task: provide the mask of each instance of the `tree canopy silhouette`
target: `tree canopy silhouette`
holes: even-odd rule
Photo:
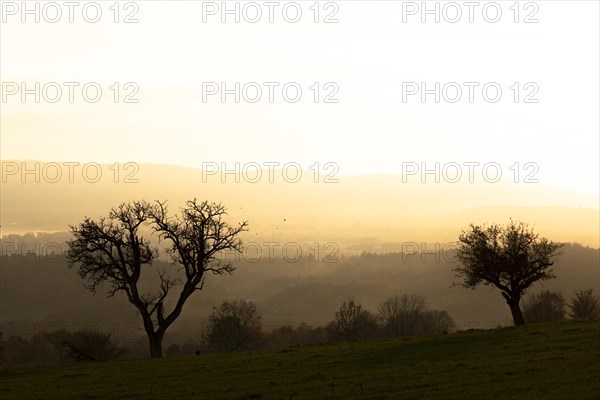
[[[569,305],[569,315],[574,319],[596,319],[600,317],[600,302],[594,294],[594,289],[589,289],[586,290],[575,291],[575,297],[571,298],[571,301]]]
[[[194,199],[187,202],[179,215],[169,216],[166,203],[158,201],[151,203],[143,200],[123,204],[111,210],[107,218],[101,218],[97,221],[87,218],[80,224],[70,228],[74,238],[68,241],[67,259],[70,267],[77,266],[79,275],[86,283],[86,287],[94,293],[105,283],[109,285],[109,298],[122,291],[140,313],[149,342],[151,357],[162,357],[162,340],[167,329],[179,316],[187,299],[197,290],[202,289],[207,272],[220,275],[234,272],[234,266],[218,256],[224,251],[241,251],[242,242],[239,238],[240,233],[247,230],[247,220],[236,226],[231,226],[223,220],[227,210],[222,205]],[[152,263],[158,258],[159,250],[151,245],[150,239],[141,236],[140,229],[147,229],[158,236],[159,241],[167,243],[167,252],[171,259],[170,268],[155,268]],[[141,277],[153,273],[158,276],[158,286],[156,290],[142,293]],[[174,287],[180,287],[179,295],[174,297],[174,305],[168,311],[165,302]]]
[[[329,324],[327,328],[330,337],[335,341],[345,341],[363,339],[376,335],[378,328],[375,316],[365,309],[353,299],[348,300],[343,303],[339,310],[335,312],[334,319]]]
[[[552,259],[556,256],[561,254],[561,245],[542,238],[525,224],[521,222],[516,223],[512,221],[506,226],[495,225],[485,226],[476,226],[472,224],[460,234],[457,254],[460,264],[454,271],[457,278],[461,278],[462,282],[456,284],[469,288],[474,288],[480,284],[496,286],[500,290],[510,308],[515,325],[524,325],[525,321],[520,306],[520,301],[524,293],[534,282],[554,278],[552,267],[554,263]]]
[[[261,322],[261,318],[256,306],[253,302],[241,300],[224,301],[218,308],[213,306],[213,310],[209,318],[208,331],[204,338],[209,348],[216,351],[237,351],[256,348],[262,343]]]

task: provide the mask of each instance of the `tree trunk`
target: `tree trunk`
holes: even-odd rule
[[[513,317],[514,325],[517,326],[525,325],[525,321],[519,304],[518,305],[518,301],[516,304],[510,304],[511,312]]]
[[[162,343],[163,335],[160,333],[153,332],[148,334],[150,345],[150,352],[151,358],[158,358],[162,357]]]
[[[142,304],[138,308],[142,317],[143,322],[146,333],[149,341],[150,353],[151,358],[158,358],[162,357],[162,341],[166,328],[161,329],[160,327],[156,332],[154,329],[154,325],[151,318],[146,309]]]
[[[511,299],[508,303],[510,307],[515,327],[516,326],[520,326],[525,325],[525,321],[522,312],[520,308],[520,298],[516,298],[518,299]]]
[[[515,326],[521,326],[526,324],[520,307],[520,301],[521,297],[519,294],[518,296],[513,294],[512,296],[505,292],[502,292],[502,294],[510,308],[514,323]]]

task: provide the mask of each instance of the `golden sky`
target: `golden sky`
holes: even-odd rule
[[[514,163],[536,163],[536,177],[542,184],[599,195],[599,2],[590,1],[537,1],[535,9],[520,1],[518,17],[510,2],[499,2],[502,14],[496,24],[485,21],[481,8],[474,9],[474,23],[468,22],[467,8],[457,23],[448,22],[454,15],[449,8],[437,24],[430,15],[424,24],[419,13],[411,15],[408,2],[347,1],[319,2],[319,22],[315,24],[314,2],[297,2],[303,13],[298,23],[286,22],[281,10],[288,2],[281,2],[270,24],[264,2],[257,2],[263,14],[259,23],[247,22],[255,16],[248,7],[237,24],[231,14],[223,24],[220,13],[208,13],[222,2],[162,1],[120,2],[117,16],[112,2],[97,2],[103,14],[96,24],[83,19],[84,1],[73,12],[74,23],[68,21],[67,8],[58,3],[63,16],[56,24],[48,21],[57,15],[48,2],[39,2],[40,23],[28,14],[23,24],[21,2],[2,2],[0,53],[2,90],[1,117],[1,156],[3,160],[25,159],[94,162],[131,161],[172,164],[200,168],[206,163],[295,162],[307,169],[315,163],[335,162],[341,175],[402,172],[403,163],[495,162],[501,165],[504,176],[512,180]],[[230,87],[256,82],[262,91],[261,100],[251,103],[253,85],[237,104],[229,94],[224,104],[218,94],[202,98],[212,82]],[[411,83],[431,88],[456,82],[462,90],[461,100],[451,103],[453,83],[438,104],[430,94],[423,103],[418,94],[402,99]],[[63,91],[57,103],[46,101],[56,95],[51,84],[36,104],[33,94],[21,99],[21,82],[29,89],[55,82]],[[284,100],[281,88],[290,82],[302,89],[302,97],[295,103]],[[92,103],[84,99],[81,88],[90,82],[103,90],[98,102]],[[484,100],[481,87],[492,83],[503,91],[497,103]],[[475,82],[474,101],[469,102],[466,82]],[[269,102],[267,82],[276,82],[273,102]],[[74,99],[70,103],[66,82],[75,82]],[[339,102],[324,103],[328,93]],[[123,102],[128,93],[137,103]],[[138,23],[123,23],[127,15]],[[240,13],[249,3],[239,1]],[[327,16],[338,23],[322,23]],[[315,104],[315,82],[320,92]],[[538,23],[523,23],[529,17]],[[118,102],[113,101],[118,86]]]

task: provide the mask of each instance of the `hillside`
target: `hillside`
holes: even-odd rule
[[[423,184],[421,176],[381,175],[344,176],[331,170],[320,169],[321,174],[303,169],[297,182],[291,172],[262,170],[259,175],[249,171],[230,174],[166,165],[129,163],[99,165],[97,181],[92,167],[84,176],[84,163],[71,172],[63,163],[54,163],[56,168],[46,168],[50,164],[31,161],[2,161],[2,167],[5,174],[0,195],[2,207],[2,235],[18,233],[67,231],[69,226],[78,223],[86,216],[95,218],[106,215],[110,208],[128,200],[168,200],[174,211],[193,197],[222,203],[227,207],[232,221],[250,220],[249,239],[288,241],[335,241],[344,246],[354,246],[361,251],[376,246],[409,241],[444,242],[455,241],[461,229],[472,223],[506,223],[510,218],[528,222],[544,235],[555,241],[572,242],[599,248],[599,197],[556,188],[539,183],[515,183],[508,174],[496,184],[485,180],[480,176],[471,183],[465,178],[456,184],[426,176]],[[40,173],[23,174],[27,169],[36,171]],[[61,176],[49,175],[57,169]],[[397,244],[388,250],[401,250]]]
[[[0,392],[3,399],[145,399],[331,399],[570,399],[596,399],[600,397],[600,385],[597,362],[600,357],[600,326],[598,321],[586,322],[569,322],[482,331],[466,331],[453,334],[418,338],[292,347],[284,349],[155,360],[139,360],[81,364],[55,368],[9,371],[0,373]]]
[[[372,254],[366,253],[359,256],[341,257],[333,263],[315,262],[310,254],[295,263],[278,257],[272,260],[265,256],[257,262],[242,261],[235,263],[237,270],[230,276],[209,276],[203,289],[190,298],[181,317],[174,323],[166,338],[167,345],[173,342],[183,343],[188,339],[197,339],[202,335],[203,324],[213,307],[228,299],[251,299],[256,303],[266,326],[276,326],[303,322],[320,327],[328,323],[344,300],[354,297],[368,309],[376,313],[378,305],[388,297],[409,293],[425,296],[431,307],[447,311],[461,329],[512,324],[510,312],[498,290],[483,287],[473,290],[450,286],[454,279],[452,254],[428,254],[424,261],[419,254],[409,255],[400,253]],[[65,258],[61,253],[57,258],[28,256],[3,257],[0,269],[0,322],[7,337],[12,334],[23,335],[58,326],[83,326],[93,324],[112,334],[115,339],[125,343],[143,333],[140,317],[122,294],[107,300],[104,289],[94,296],[83,287],[83,283],[74,270],[68,268]],[[560,290],[568,300],[576,290],[592,288],[598,293],[600,250],[567,244],[556,265],[556,278],[533,286],[528,293],[536,293],[543,289]]]

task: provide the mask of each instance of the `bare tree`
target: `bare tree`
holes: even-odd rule
[[[232,227],[223,220],[226,211],[223,205],[205,202],[198,203],[195,199],[187,202],[180,215],[169,217],[165,202],[150,203],[143,201],[124,203],[110,211],[108,218],[102,218],[98,221],[87,218],[78,226],[70,227],[74,238],[68,242],[67,259],[71,268],[77,264],[79,276],[86,282],[86,287],[94,293],[105,283],[110,286],[108,296],[112,297],[118,292],[123,292],[140,313],[149,342],[151,357],[162,357],[162,340],[167,329],[179,316],[187,299],[197,290],[202,290],[206,272],[220,275],[233,272],[233,265],[219,258],[220,253],[227,250],[241,251],[242,244],[238,235],[247,229],[247,221]],[[171,270],[177,270],[170,274],[165,269],[157,269],[152,266],[158,255],[158,249],[151,246],[150,241],[139,234],[141,228],[150,228],[163,240],[169,242],[168,252],[171,257]],[[158,290],[141,293],[141,276],[152,272],[159,276]],[[168,311],[164,303],[174,287],[180,288],[173,307]]]
[[[396,296],[389,298],[379,305],[379,319],[383,327],[387,334],[393,337],[397,337],[441,333],[447,333],[455,327],[455,322],[446,311],[436,310],[430,310],[424,297],[413,294],[405,294],[401,296]]]
[[[548,290],[544,290],[538,294],[529,296],[525,301],[523,307],[523,312],[525,320],[528,323],[559,322],[565,319],[565,300],[562,294],[558,292],[553,292]]]
[[[425,298],[421,296],[412,294],[406,294],[390,298],[383,302],[379,307],[379,317],[382,322],[384,328],[391,336],[408,336],[417,334],[417,326],[424,318],[427,307]]]
[[[461,265],[454,269],[457,278],[461,278],[462,282],[454,284],[473,289],[481,283],[485,285],[492,285],[500,289],[502,294],[510,308],[515,325],[524,325],[525,321],[520,306],[520,302],[524,293],[534,282],[554,278],[551,267],[554,263],[551,258],[561,254],[560,249],[562,245],[554,243],[545,238],[541,238],[524,224],[512,222],[506,226],[492,225],[488,227],[471,225],[469,229],[460,234],[457,255]]]
[[[453,330],[457,326],[454,320],[446,311],[440,310],[430,310],[426,311],[421,323],[420,334],[432,334],[447,333]]]
[[[330,336],[333,340],[351,340],[364,339],[375,335],[378,329],[378,326],[375,317],[368,311],[362,308],[363,307],[352,299],[343,303],[339,310],[335,313],[333,321],[329,324],[327,329]]]
[[[571,299],[569,306],[568,304],[570,317],[574,319],[596,319],[600,317],[600,302],[594,294],[594,289],[588,289],[575,292],[575,297]]]
[[[224,301],[218,308],[214,307],[209,319],[208,331],[204,339],[210,349],[217,351],[237,351],[255,348],[259,346],[262,340],[261,323],[261,317],[254,303],[241,300]]]

